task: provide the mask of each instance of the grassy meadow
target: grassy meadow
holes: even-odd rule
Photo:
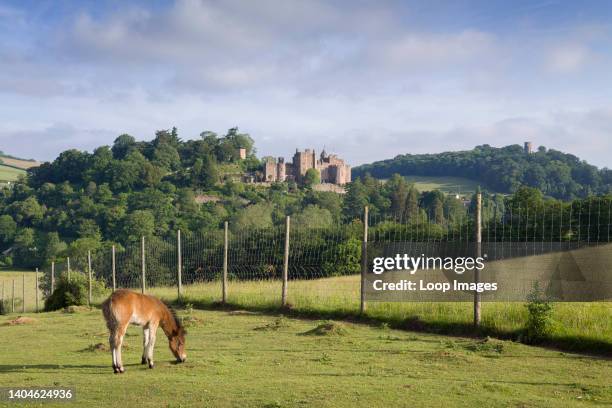
[[[415,188],[420,192],[436,190],[439,190],[446,193],[458,194],[476,193],[479,183],[473,180],[461,177],[443,176],[426,176],[408,175],[403,177],[410,183],[414,183]]]
[[[25,171],[23,170],[8,166],[7,166],[0,164],[0,182],[14,181],[18,180],[19,176],[21,175],[25,175]]]
[[[27,269],[23,271],[11,269],[0,268],[0,298],[3,298],[5,306],[10,313],[12,305],[12,296],[13,280],[15,283],[15,313],[21,313],[23,309],[23,286],[25,282],[25,312],[32,312],[36,310],[36,293],[37,289],[36,278],[36,273]],[[44,300],[41,292],[39,290],[39,307],[41,311],[44,307]],[[39,276],[43,275],[40,272]]]
[[[404,407],[427,406],[570,407],[603,406],[612,403],[612,390],[609,381],[612,370],[612,363],[605,359],[527,346],[509,341],[444,336],[395,330],[384,324],[368,325],[273,316],[256,312],[182,310],[180,314],[188,326],[187,363],[176,365],[160,331],[155,351],[156,368],[151,370],[139,364],[142,351],[141,329],[133,327],[128,330],[123,354],[126,373],[118,376],[112,373],[107,342],[108,335],[100,311],[80,308],[73,313],[54,312],[25,315],[35,320],[19,325],[10,324],[8,316],[0,316],[0,334],[4,340],[0,357],[0,387],[74,387],[77,400],[71,403],[45,403],[44,406],[76,406],[99,407],[112,405],[130,407],[326,407],[383,406]],[[19,406],[41,406],[21,402]]]
[[[288,312],[300,316],[368,320],[386,323],[396,328],[459,335],[473,334],[472,318],[472,302],[368,302],[365,316],[358,316],[359,304],[359,275],[321,279],[288,281],[288,301],[290,305]],[[566,349],[592,352],[612,355],[612,302],[573,303],[555,303],[553,313],[554,328],[548,343]],[[280,307],[281,281],[229,281],[228,286],[228,304],[234,307],[258,311],[279,311]],[[513,339],[518,339],[527,319],[527,312],[523,302],[483,302],[481,334]],[[217,307],[221,294],[220,281],[185,286],[182,303],[190,303],[201,308]],[[148,288],[150,293],[172,301],[176,300],[177,288]]]
[[[455,335],[488,335],[503,339],[519,340],[528,317],[524,302],[483,302],[481,328],[476,334],[472,324],[473,315],[472,302],[368,302],[365,315],[359,315],[359,275],[307,280],[290,280],[288,284],[288,308],[281,308],[281,280],[249,281],[229,281],[227,306],[220,305],[221,295],[221,281],[214,281],[183,285],[183,296],[178,304],[184,305],[188,304],[199,309],[212,310],[227,307],[274,314],[279,312],[296,317],[340,319],[354,321],[383,323],[397,329]],[[569,351],[577,351],[612,356],[612,303],[607,302],[554,303],[552,332],[545,344]],[[10,298],[13,278],[15,282],[16,313],[22,313],[21,296],[22,278],[25,272],[26,282],[26,311],[35,311],[35,272],[29,272],[0,270],[0,290],[3,281],[5,286],[6,308],[10,311]],[[149,286],[146,291],[171,303],[177,303],[177,287],[155,287]],[[100,304],[111,291],[93,299],[94,304]],[[44,300],[40,296],[40,308],[44,308]]]

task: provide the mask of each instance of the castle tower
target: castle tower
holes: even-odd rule
[[[532,142],[528,141],[526,142],[524,142],[524,152],[527,154],[531,154],[533,151],[533,147]]]
[[[286,167],[283,156],[278,158],[276,174],[277,176],[277,181],[282,182],[286,180]]]
[[[266,161],[264,169],[264,181],[268,182],[272,182],[277,181],[277,165],[275,160],[271,158],[270,158]]]

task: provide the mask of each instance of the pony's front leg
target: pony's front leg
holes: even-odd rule
[[[149,326],[149,337],[148,335],[149,340],[146,349],[146,360],[150,369],[154,368],[153,356],[153,352],[156,339],[157,325],[151,324]]]
[[[143,327],[143,352],[141,362],[141,364],[147,364],[147,350],[150,339],[150,329],[148,325]]]

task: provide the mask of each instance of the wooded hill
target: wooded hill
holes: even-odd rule
[[[587,196],[591,194],[604,194],[612,191],[612,170],[606,168],[600,169],[573,155],[540,146],[536,152],[526,153],[522,146],[514,145],[498,148],[482,145],[468,151],[446,152],[435,154],[411,154],[399,155],[394,158],[360,166],[353,169],[353,177],[360,177],[368,173],[379,179],[387,179],[396,173],[405,176],[450,176],[463,177],[476,181],[489,190],[504,193],[512,193],[522,185],[537,188],[546,195],[561,199],[569,199]]]

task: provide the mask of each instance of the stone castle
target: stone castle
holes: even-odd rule
[[[307,149],[303,151],[296,150],[292,163],[286,163],[283,157],[280,157],[276,160],[271,158],[266,161],[264,169],[264,181],[269,182],[279,182],[291,180],[302,183],[306,172],[310,169],[315,169],[319,171],[321,183],[327,183],[339,185],[343,185],[351,181],[351,167],[342,159],[333,154],[328,155],[324,149],[317,160],[314,149]]]

